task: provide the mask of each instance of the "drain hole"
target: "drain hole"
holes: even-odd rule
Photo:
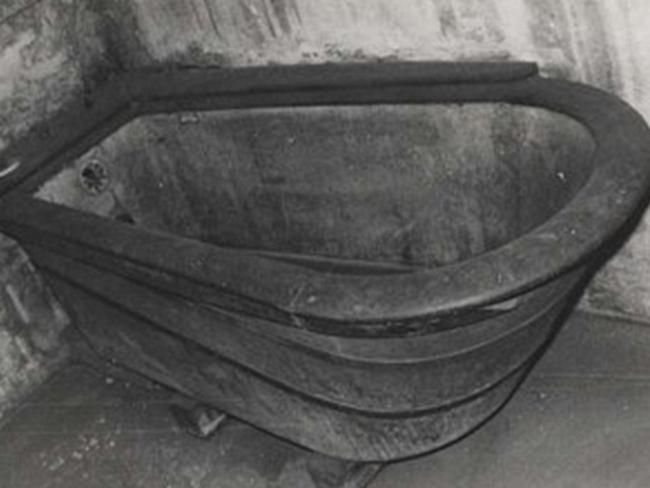
[[[109,185],[109,174],[105,165],[99,161],[95,160],[92,160],[85,163],[81,168],[79,172],[79,179],[82,187],[91,194],[99,194],[105,191]]]

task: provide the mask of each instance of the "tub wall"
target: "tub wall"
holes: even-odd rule
[[[414,0],[397,3],[392,0],[212,0],[120,0],[109,7],[108,19],[121,19],[108,30],[113,53],[119,56],[121,65],[128,67],[163,63],[179,65],[252,65],[256,64],[412,60],[533,60],[538,62],[544,74],[583,81],[616,93],[650,119],[650,91],[645,85],[650,78],[650,59],[646,55],[648,39],[647,20],[650,16],[650,4],[645,0]],[[634,236],[595,279],[582,303],[586,308],[650,318],[650,252],[650,216],[646,216]]]
[[[47,118],[90,83],[90,78],[98,72],[91,67],[101,64],[103,46],[94,30],[93,14],[83,2],[60,0],[5,0],[0,3],[0,149],[39,121]],[[68,353],[61,339],[61,334],[68,321],[65,314],[21,251],[14,242],[0,235],[0,417],[17,400],[45,378],[65,361]],[[84,39],[83,53],[80,49],[80,39]]]

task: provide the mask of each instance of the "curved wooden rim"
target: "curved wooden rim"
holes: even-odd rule
[[[310,66],[133,73],[106,91],[116,97],[115,105],[103,102],[118,126],[140,114],[186,110],[298,105],[454,102],[504,102],[540,107],[566,114],[587,126],[596,143],[593,175],[570,203],[539,227],[499,248],[467,260],[435,268],[420,268],[399,273],[373,274],[346,274],[320,271],[249,252],[221,248],[195,240],[130,227],[114,222],[104,222],[105,231],[86,232],[82,240],[73,228],[57,229],[42,222],[37,226],[66,238],[82,241],[107,252],[118,253],[134,263],[206,284],[223,293],[288,315],[287,323],[326,334],[365,335],[388,327],[395,333],[409,330],[413,322],[420,322],[497,302],[532,289],[580,264],[619,230],[646,201],[650,180],[650,131],[641,116],[619,98],[586,85],[537,77],[535,65],[526,63],[403,63],[374,65]],[[0,223],[20,224],[20,202],[8,199],[0,216]],[[81,151],[82,143],[71,141],[48,159],[54,161]],[[42,181],[42,173],[34,168],[31,175],[14,176],[13,185],[26,190],[25,180]],[[71,212],[49,203],[52,213]],[[28,210],[22,215],[23,225],[30,220]],[[100,218],[86,215],[86,221]]]

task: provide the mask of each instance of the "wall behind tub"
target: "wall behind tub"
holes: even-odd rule
[[[103,57],[103,47],[94,31],[95,19],[83,1],[55,0],[3,0],[0,4],[0,150],[40,121],[46,120],[69,100],[89,85],[89,77],[96,76],[97,71],[94,67]],[[19,247],[12,240],[0,235],[0,417],[15,403],[61,365],[67,359],[68,351],[60,335],[68,322],[67,316]],[[84,39],[82,52],[79,40]]]
[[[650,38],[650,2],[644,0],[388,0],[188,0],[115,0],[97,8],[107,23],[107,43],[123,68],[166,63],[180,66],[209,65],[230,66],[332,62],[414,60],[531,60],[539,62],[543,74],[586,82],[616,94],[629,102],[650,120],[650,56],[646,55]],[[650,318],[650,216],[646,215],[635,234],[594,280],[582,304],[586,308]]]

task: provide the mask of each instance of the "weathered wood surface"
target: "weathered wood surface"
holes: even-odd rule
[[[239,365],[284,389],[324,402],[332,408],[347,408],[374,415],[396,415],[409,416],[450,407],[488,391],[503,379],[522,367],[547,339],[556,325],[556,316],[564,308],[568,291],[575,284],[575,277],[557,290],[547,291],[539,302],[539,309],[532,313],[520,308],[512,315],[505,314],[487,323],[476,323],[473,328],[486,328],[483,339],[466,331],[462,342],[446,341],[445,334],[435,334],[419,338],[420,348],[413,347],[414,341],[391,341],[393,358],[367,357],[339,353],[346,348],[347,338],[332,338],[326,350],[308,342],[312,334],[305,330],[289,336],[276,333],[278,327],[271,322],[227,312],[140,285],[110,273],[32,246],[26,246],[32,257],[44,271],[120,308],[135,320],[153,324],[171,334],[200,345],[214,354]],[[382,348],[381,340],[369,339],[364,349]]]
[[[585,128],[570,118],[541,109],[498,104],[468,104],[463,106],[428,104],[258,109],[170,114],[144,116],[125,126],[64,169],[39,189],[38,198],[108,217],[126,214],[140,226],[197,239],[226,247],[411,265],[438,266],[464,260],[501,246],[547,220],[574,196],[590,173],[593,142]],[[111,179],[102,196],[89,193],[79,182],[82,169],[92,164],[103,166]]]
[[[171,386],[298,443],[340,457],[365,460],[388,460],[417,454],[445,445],[480,425],[505,402],[555,331],[557,316],[575,291],[593,253],[616,233],[645,202],[650,179],[648,128],[635,112],[616,99],[585,86],[541,79],[524,72],[511,79],[508,67],[494,66],[496,78],[482,84],[467,66],[424,65],[391,78],[393,68],[356,66],[328,71],[327,67],[311,67],[137,74],[121,82],[130,103],[116,107],[111,124],[93,123],[88,134],[66,134],[42,174],[18,175],[12,184],[22,182],[0,207],[0,226],[29,246],[100,351]],[[111,219],[33,199],[29,194],[70,155],[85,153],[95,136],[92,128],[110,129],[111,125],[139,114],[197,109],[396,103],[405,103],[506,102],[545,107],[567,114],[585,125],[599,143],[593,157],[572,162],[575,173],[560,171],[541,189],[550,196],[539,204],[538,226],[507,234],[500,247],[477,247],[477,255],[459,253],[459,260],[442,266],[378,265],[353,246],[344,246],[351,254],[301,258],[301,248],[279,249],[233,249],[170,233],[123,223],[137,221],[124,207]],[[409,350],[417,339],[435,344],[436,337],[456,339],[427,356],[422,346]],[[318,178],[304,168],[287,165],[297,182],[310,181],[309,194]],[[451,165],[457,176],[472,167],[466,157]],[[389,341],[373,358],[371,342]],[[344,188],[346,172],[331,169]],[[514,208],[530,196],[512,195]],[[241,174],[260,176],[252,166]],[[290,215],[299,214],[299,207],[289,205]],[[192,316],[192,326],[178,326]],[[191,183],[201,174],[185,175]],[[222,344],[216,329],[225,332]]]
[[[384,461],[416,455],[446,445],[479,425],[499,409],[528,370],[530,362],[487,392],[453,408],[408,417],[368,415],[357,411],[337,409],[294,392],[289,392],[212,353],[202,346],[162,331],[154,325],[137,319],[103,300],[48,274],[58,292],[99,353],[183,393],[212,405],[258,427],[334,457],[364,461]]]
[[[352,318],[364,320],[380,317],[399,317],[408,314],[432,314],[473,304],[497,301],[505,294],[517,292],[551,277],[559,272],[543,263],[554,262],[560,270],[574,265],[623,223],[641,202],[648,179],[643,163],[648,128],[634,111],[615,98],[584,86],[542,79],[522,73],[517,81],[481,83],[471,76],[471,65],[466,65],[465,82],[454,84],[436,84],[436,79],[445,79],[453,65],[418,65],[430,78],[431,85],[427,85],[411,71],[399,79],[403,86],[388,83],[339,89],[331,77],[314,85],[327,71],[327,66],[262,68],[246,70],[191,70],[168,73],[134,74],[125,82],[118,80],[100,96],[101,104],[110,104],[111,95],[122,94],[126,87],[131,114],[119,113],[127,118],[152,111],[287,105],[406,103],[477,101],[507,101],[547,107],[571,115],[588,126],[599,140],[599,150],[595,156],[596,176],[560,213],[563,218],[553,218],[496,252],[482,255],[470,264],[464,261],[437,271],[417,272],[404,281],[401,276],[386,282],[376,278],[360,289],[338,278],[307,278],[315,287],[300,286],[301,293],[291,295],[286,302],[272,291],[259,289],[239,290],[243,294],[265,299],[291,307],[297,315],[322,316],[332,319]],[[80,143],[79,123],[73,131],[55,131],[47,141],[25,140],[8,150],[8,154],[31,154],[17,172],[1,185],[7,190],[26,178],[36,168],[47,170],[63,163],[55,153],[65,146],[67,155],[84,153],[89,146]],[[356,76],[379,80],[388,72],[396,72],[391,66],[370,65],[354,68]],[[500,78],[512,80],[513,66],[493,65]],[[264,86],[274,87],[278,79],[283,79],[286,87],[295,82],[295,88],[279,92],[265,91]],[[219,91],[238,80],[249,88],[236,94]],[[86,121],[90,130],[101,116],[99,112]],[[252,280],[239,280],[227,285],[235,289]],[[281,277],[283,266],[273,266],[274,279]],[[612,192],[611,188],[625,188],[625,192]],[[35,175],[30,184],[40,181]],[[187,87],[193,88],[188,98]],[[265,80],[259,73],[268,73]]]

